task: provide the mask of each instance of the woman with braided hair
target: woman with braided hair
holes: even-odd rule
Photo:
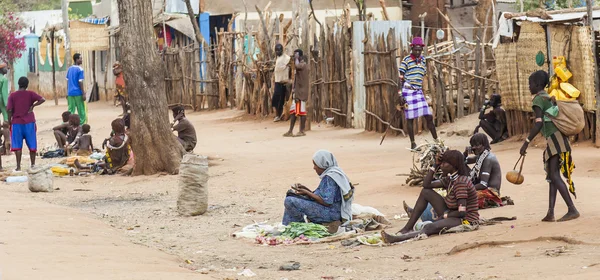
[[[392,243],[401,242],[415,237],[421,234],[430,235],[438,234],[444,229],[449,229],[464,224],[478,223],[479,218],[477,192],[471,181],[463,153],[455,150],[449,150],[444,153],[429,170],[423,182],[423,188],[418,198],[411,216],[408,222],[400,231],[401,235],[396,236],[381,232],[382,237],[385,243]],[[439,218],[433,222],[424,226],[421,230],[413,231],[414,226],[427,207],[428,203],[432,205],[434,210]],[[443,197],[433,190],[435,188],[443,188],[447,189],[447,196]],[[439,180],[432,181],[438,168],[442,170],[444,176]]]

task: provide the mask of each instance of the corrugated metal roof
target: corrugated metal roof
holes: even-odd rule
[[[566,22],[575,21],[579,21],[583,20],[583,18],[587,17],[587,12],[575,12],[573,13],[555,14],[551,14],[552,19],[544,19],[537,17],[531,17],[525,16],[513,18],[515,20],[535,22],[543,23]],[[593,18],[595,19],[600,18],[600,10],[594,10],[593,13]]]

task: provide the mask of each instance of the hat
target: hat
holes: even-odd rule
[[[422,38],[420,37],[414,37],[411,44],[410,43],[411,48],[413,46],[425,46],[425,45]]]
[[[7,64],[5,63],[0,63],[0,69],[7,67]]]

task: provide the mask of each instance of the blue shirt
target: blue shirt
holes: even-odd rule
[[[419,89],[422,88],[423,80],[426,73],[426,68],[425,59],[422,55],[418,60],[413,55],[409,55],[404,58],[401,63],[399,69],[399,73],[404,75],[405,81],[415,88]]]
[[[81,96],[83,95],[83,91],[80,87],[79,82],[84,80],[84,71],[82,67],[77,65],[74,65],[70,67],[69,68],[66,76],[68,88],[68,96]]]

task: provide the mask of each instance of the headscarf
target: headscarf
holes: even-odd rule
[[[325,170],[320,176],[321,179],[325,178],[325,176],[328,176],[335,181],[340,190],[342,198],[341,214],[342,218],[349,221],[352,220],[352,210],[351,208],[353,197],[352,197],[347,200],[344,199],[344,196],[350,192],[351,188],[350,183],[348,178],[344,172],[338,165],[337,161],[334,155],[330,152],[326,150],[319,150],[314,154],[313,159],[314,163],[320,168]]]

